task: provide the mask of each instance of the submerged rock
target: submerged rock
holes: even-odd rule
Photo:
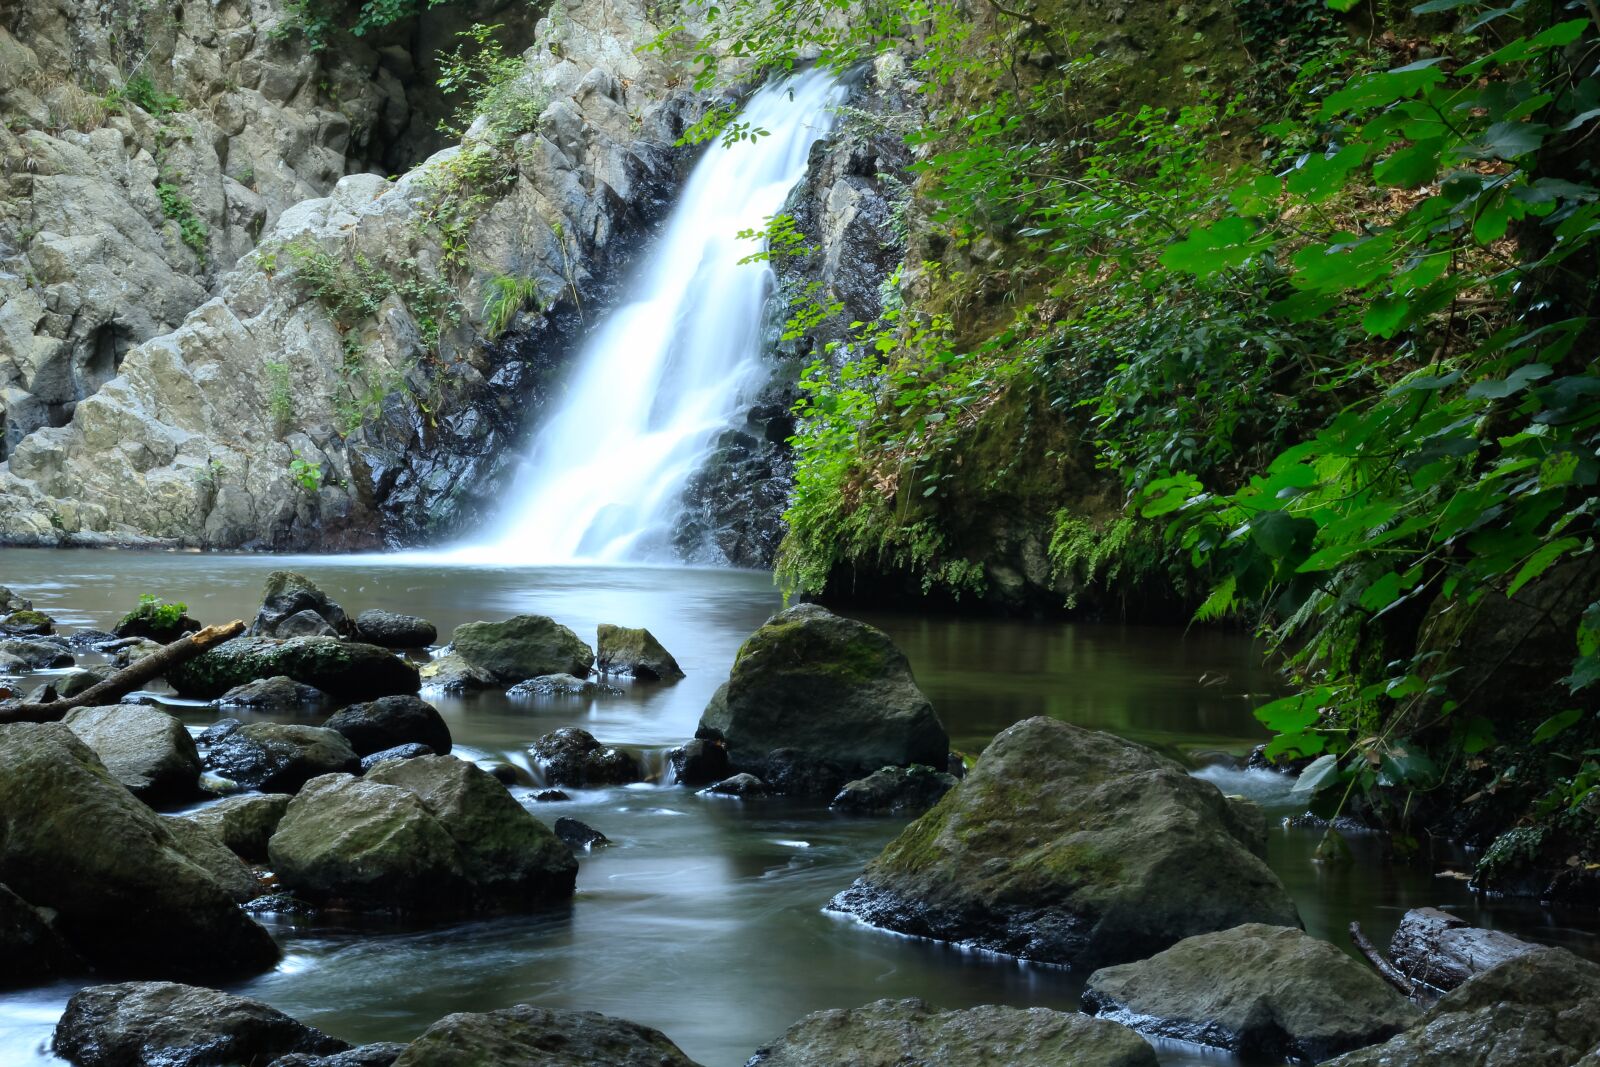
[[[770,792],[766,783],[753,775],[746,772],[729,777],[706,788],[704,792],[712,794],[735,797],[743,799],[765,796]]]
[[[227,778],[243,787],[267,792],[292,793],[313,778],[333,772],[353,773],[359,769],[359,759],[342,734],[330,729],[302,725],[267,723],[251,723],[237,728],[213,744],[205,758],[206,769]]]
[[[598,644],[597,667],[601,673],[631,677],[642,680],[672,680],[684,677],[684,673],[674,658],[647,629],[622,627],[610,624],[600,624],[598,628]]]
[[[506,695],[511,698],[545,696],[576,696],[615,695],[623,692],[620,688],[603,682],[581,679],[569,674],[553,674],[530,679],[519,683],[507,690]]]
[[[1294,928],[1247,924],[1226,931],[1190,937],[1146,960],[1101,969],[1091,974],[1081,999],[1085,1010],[1153,1036],[1174,1038],[1226,1049],[1253,1058],[1319,1061],[1387,1039],[1415,1022],[1421,1013],[1373,971],[1331,945]]]
[[[414,742],[388,748],[362,757],[360,763],[360,772],[365,774],[384,762],[411,759],[436,754],[434,749],[429,746]]]
[[[568,726],[541,737],[530,747],[531,753],[543,770],[548,783],[582,788],[623,785],[643,780],[643,769],[635,758],[626,752],[602,744],[586,731]]]
[[[348,636],[355,632],[343,609],[308,578],[296,572],[281,570],[268,574],[263,591],[263,604],[248,631],[251,636],[288,638],[318,634]]]
[[[80,969],[81,964],[57,933],[46,916],[4,885],[0,883],[0,959],[5,963],[0,969],[0,989],[26,986],[40,983]]]
[[[557,818],[553,828],[556,835],[570,847],[575,850],[582,849],[587,850],[599,845],[610,844],[609,839],[604,834],[579,820],[567,817]]]
[[[168,680],[181,695],[211,700],[244,683],[282,675],[318,689],[340,700],[368,700],[396,694],[415,694],[421,686],[417,668],[384,649],[365,644],[340,641],[330,637],[300,637],[282,641],[264,637],[238,637],[177,666],[168,675]]]
[[[488,673],[500,684],[508,685],[544,675],[565,674],[586,678],[594,661],[593,651],[571,630],[546,616],[518,615],[501,622],[475,622],[456,627],[452,637],[452,650],[471,666]]]
[[[418,617],[379,610],[368,610],[359,614],[355,621],[355,635],[362,641],[382,647],[394,649],[421,649],[433,645],[437,639],[437,629],[433,623]]]
[[[949,749],[946,733],[927,698],[919,691],[905,656],[883,632],[862,623],[837,616],[816,605],[802,605],[774,615],[742,645],[727,682],[718,689],[702,716],[701,726],[721,732],[735,767],[757,768],[774,749],[790,749],[807,757],[837,764],[847,773],[868,773],[886,765],[941,764]]]
[[[748,1067],[905,1067],[1018,1067],[1157,1067],[1157,1057],[1148,1043],[1124,1027],[1080,1014],[1039,1008],[1025,1009],[988,1005],[963,1010],[940,1012],[919,999],[883,1000],[855,1009],[837,1009],[815,1012],[790,1027],[778,1041],[755,1052]]]
[[[280,675],[248,682],[234,687],[212,702],[214,706],[221,708],[238,707],[279,712],[312,712],[330,703],[330,696],[313,686],[304,684],[286,676]]]
[[[224,885],[185,854],[164,819],[141,803],[108,773],[90,749],[62,724],[17,724],[0,727],[0,880],[30,903],[56,912],[56,929],[90,964],[138,974],[245,976],[271,967],[278,959],[278,949],[264,930],[239,911]]]
[[[81,989],[69,1001],[52,1040],[52,1051],[79,1067],[214,1067],[221,1064],[263,1064],[288,1053],[333,1053],[349,1048],[348,1044],[297,1021],[261,1001],[194,986],[165,982],[129,982]]]
[[[226,847],[245,860],[262,863],[267,861],[267,844],[287,810],[292,795],[281,794],[257,794],[229,797],[189,814],[185,817],[215,832]]]
[[[858,814],[921,814],[936,804],[958,782],[955,777],[922,765],[906,767],[882,767],[865,778],[847,783],[834,797],[830,805],[833,809]]]
[[[440,755],[448,754],[452,747],[452,738],[448,727],[435,707],[412,695],[399,695],[351,705],[335,713],[322,725],[343,734],[359,757],[410,743],[425,745]]]
[[[696,738],[671,751],[668,756],[677,783],[691,787],[703,786],[731,776],[732,768],[725,743],[715,731],[703,731],[707,736]]]
[[[1015,956],[1088,968],[1142,958],[1190,936],[1253,922],[1298,927],[1300,918],[1280,881],[1251,849],[1251,835],[1220,791],[1163,756],[1118,738],[1038,716],[999,733],[963,782],[887,846],[852,887],[835,898],[830,907],[904,933],[966,943]]]
[[[93,750],[107,770],[140,799],[153,802],[187,798],[195,793],[202,765],[194,739],[176,716],[142,705],[121,705],[73,709],[62,721]]]
[[[594,1012],[573,1012],[521,1005],[484,1013],[451,1014],[431,1025],[395,1062],[394,1067],[520,1067],[538,1065],[553,1067],[698,1067],[663,1034],[651,1028]]]

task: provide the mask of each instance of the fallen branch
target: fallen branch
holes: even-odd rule
[[[1417,995],[1417,987],[1385,957],[1377,949],[1364,934],[1358,921],[1351,921],[1349,928],[1349,934],[1356,947],[1386,981],[1409,999]]]
[[[242,633],[246,627],[244,621],[236,620],[225,625],[208,627],[185,636],[137,660],[108,678],[70,698],[40,703],[13,701],[0,704],[0,723],[59,721],[75,708],[100,706],[118,703],[122,697],[180,664]]]

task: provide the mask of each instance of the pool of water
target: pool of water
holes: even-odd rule
[[[914,995],[950,1009],[988,1002],[1074,1009],[1081,975],[873,930],[821,910],[906,821],[840,817],[820,805],[705,797],[671,785],[577,792],[567,804],[528,804],[543,819],[571,814],[603,831],[613,843],[581,857],[576,899],[558,913],[429,928],[281,920],[270,923],[286,954],[277,970],[232,987],[352,1042],[410,1039],[443,1014],[528,1004],[606,1012],[659,1028],[707,1067],[734,1067],[809,1011]],[[192,615],[208,623],[253,617],[266,572],[288,566],[308,574],[351,613],[377,607],[426,616],[446,635],[457,624],[525,612],[548,613],[592,641],[599,622],[650,627],[688,674],[678,683],[628,686],[621,695],[514,703],[497,694],[438,700],[463,756],[528,764],[527,744],[550,730],[571,724],[652,758],[689,737],[744,638],[781,604],[768,575],[737,571],[636,568],[495,569],[396,559],[0,550],[0,584],[10,585],[67,627],[107,627],[144,592],[188,603]],[[1253,642],[1239,635],[1163,628],[1032,623],[876,613],[862,616],[890,633],[906,652],[959,749],[976,754],[1000,728],[1043,714],[1147,743],[1182,760],[1226,791],[1254,796],[1280,817],[1296,810],[1281,776],[1235,769],[1239,758],[1264,736],[1249,710],[1277,684]],[[1382,945],[1407,907],[1441,905],[1480,923],[1600,956],[1595,926],[1523,904],[1479,902],[1456,875],[1471,863],[1443,846],[1421,863],[1395,863],[1376,838],[1354,838],[1355,864],[1329,869],[1310,862],[1318,832],[1277,826],[1270,837],[1269,861],[1293,893],[1308,930],[1346,948],[1351,920]],[[55,1062],[44,1049],[72,985],[0,994],[0,1064],[28,1067]],[[1231,1063],[1228,1057],[1173,1043],[1159,1049],[1166,1064]],[[172,707],[196,728],[217,717],[206,707]]]

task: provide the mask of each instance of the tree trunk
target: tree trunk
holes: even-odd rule
[[[1412,980],[1442,993],[1452,990],[1470,978],[1504,961],[1532,950],[1535,946],[1504,933],[1470,926],[1465,920],[1433,908],[1419,908],[1406,913],[1390,944],[1390,955],[1399,971]]]

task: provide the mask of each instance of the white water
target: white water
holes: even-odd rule
[[[578,352],[569,383],[531,443],[505,513],[486,539],[450,552],[457,559],[518,565],[576,562],[663,561],[671,557],[668,539],[686,481],[706,461],[715,437],[766,381],[761,341],[764,306],[771,290],[772,272],[762,263],[740,264],[757,246],[737,233],[763,227],[804,175],[810,146],[829,132],[845,92],[827,73],[810,72],[760,90],[739,118],[768,134],[727,148],[713,144],[694,168],[660,238],[644,263],[626,304],[609,312]]]

